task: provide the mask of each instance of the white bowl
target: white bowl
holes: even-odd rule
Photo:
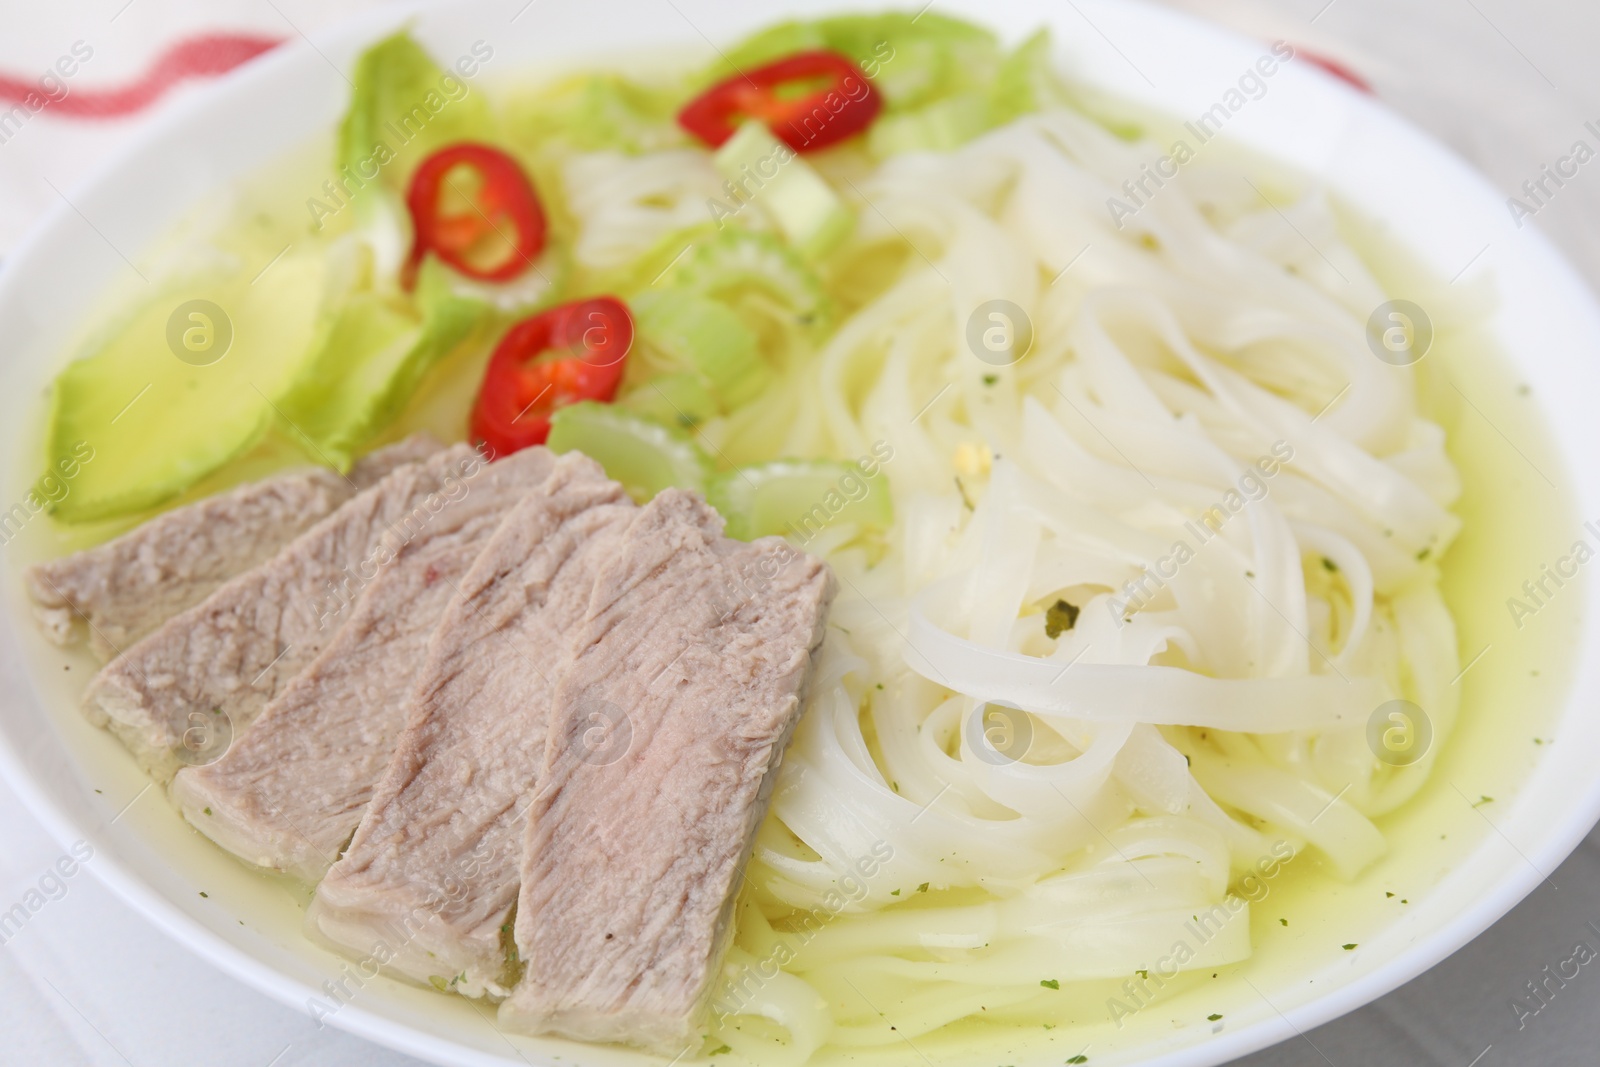
[[[1514,538],[1517,508],[1600,516],[1600,442],[1593,398],[1600,396],[1600,316],[1584,285],[1536,232],[1514,228],[1501,195],[1446,150],[1369,99],[1300,62],[1275,74],[1267,93],[1232,116],[1226,133],[1239,144],[1314,176],[1401,242],[1438,278],[1492,279],[1499,301],[1489,329],[1539,403],[1510,401],[1512,380],[1461,366],[1462,440],[1488,458],[1472,505],[1481,513],[1456,550],[1480,575],[1478,595],[1459,601],[1465,662],[1483,645],[1491,649],[1469,667],[1467,712],[1428,792],[1386,825],[1394,854],[1350,889],[1317,876],[1274,890],[1275,913],[1295,914],[1294,941],[1258,935],[1258,955],[1242,972],[1150,1012],[1125,1032],[1088,1019],[1073,1042],[1008,1055],[1007,1062],[1060,1062],[1090,1042],[1092,1063],[1216,1064],[1310,1029],[1385,993],[1456,950],[1511,908],[1566,856],[1600,815],[1600,783],[1588,754],[1600,746],[1600,659],[1579,664],[1570,679],[1554,665],[1597,642],[1580,614],[1595,576],[1584,572],[1519,632],[1499,604],[1581,532],[1574,522]],[[331,130],[344,106],[353,56],[409,13],[390,9],[270,54],[160,115],[137,143],[74,189],[5,263],[0,278],[0,417],[7,457],[1,502],[20,500],[37,468],[41,392],[109,287],[139,287],[128,266],[202,196]],[[87,839],[97,853],[88,868],[178,941],[269,995],[303,1009],[350,966],[299,936],[303,892],[245,869],[187,828],[109,736],[89,726],[72,708],[86,666],[43,643],[30,624],[13,567],[7,566],[0,638],[0,770],[63,845]],[[709,59],[712,47],[781,15],[810,13],[803,0],[772,3],[507,0],[419,10],[414,30],[438,56],[451,60],[481,38],[495,49],[484,82],[575,66],[672,44]],[[1179,118],[1199,117],[1267,48],[1163,9],[1104,0],[1058,4],[951,0],[940,9],[992,25],[1012,40],[1047,23],[1075,77]],[[353,1000],[325,1021],[438,1063],[482,1065],[535,1062],[640,1063],[633,1052],[501,1036],[473,1004],[380,978],[355,979]],[[1187,1006],[1201,996],[1226,1022],[1189,1025]],[[1404,910],[1377,890],[1399,884]],[[1475,811],[1467,798],[1499,798]],[[1532,731],[1561,743],[1532,745]]]

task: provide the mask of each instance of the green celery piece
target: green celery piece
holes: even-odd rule
[[[273,403],[287,387],[315,338],[329,267],[321,254],[294,252],[286,255],[252,285],[244,275],[215,280],[149,301],[92,353],[65,366],[53,385],[45,459],[53,470],[83,442],[95,455],[69,483],[69,492],[49,508],[56,518],[73,524],[136,513],[164,504],[257,443],[270,424]],[[220,358],[201,366],[206,354],[189,351],[189,362],[178,358],[167,337],[175,317],[180,331],[195,330],[196,343],[217,343],[230,331],[232,340]],[[198,309],[198,319],[174,311],[189,300],[207,300],[222,309],[225,322]]]
[[[695,224],[666,233],[636,259],[628,264],[598,273],[586,287],[596,291],[605,291],[629,294],[663,288],[669,276],[687,253],[696,245],[716,238],[720,231],[714,222]]]
[[[632,302],[638,338],[663,355],[671,366],[694,370],[705,380],[725,411],[741,404],[762,392],[774,377],[771,367],[762,359],[756,336],[735,311],[719,301],[683,289],[667,292],[646,294]]]
[[[815,260],[824,257],[848,237],[855,224],[854,214],[820,174],[784,143],[780,142],[762,122],[748,121],[715,154],[712,161],[720,174],[741,189],[748,189],[751,202],[764,212],[802,256]]]
[[[415,299],[421,316],[383,294],[367,291],[354,294],[328,326],[315,353],[280,406],[294,437],[306,444],[315,457],[346,471],[365,444],[400,414],[428,370],[487,317],[487,305],[456,294],[446,268],[430,258],[420,269]]]
[[[768,535],[795,536],[807,541],[823,528],[845,522],[887,529],[894,518],[887,477],[880,472],[868,479],[853,463],[828,461],[783,460],[738,468],[715,476],[707,489],[707,499],[725,517],[728,535],[745,541]]]
[[[703,491],[712,469],[710,460],[682,429],[654,421],[612,405],[588,401],[560,408],[552,415],[548,447],[555,452],[581,451],[601,464],[609,477],[621,483],[635,500],[645,502],[663,489],[673,487]]]
[[[709,295],[734,306],[744,294],[758,293],[792,313],[794,325],[812,334],[830,326],[835,310],[815,270],[779,238],[732,224],[720,228],[713,223],[701,223],[668,233],[633,263],[598,280],[593,288],[631,294],[683,290]]]
[[[759,292],[789,310],[797,327],[810,332],[824,327],[831,322],[833,308],[816,273],[793,251],[772,235],[730,226],[720,231],[701,232],[688,251],[658,282],[676,289],[714,298],[732,305],[747,291]]]
[[[693,370],[658,375],[634,389],[618,401],[624,406],[663,423],[691,428],[716,416],[720,411],[720,407],[702,376]]]

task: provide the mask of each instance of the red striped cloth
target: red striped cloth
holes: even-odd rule
[[[120,118],[143,110],[182,81],[219,75],[276,46],[281,39],[249,34],[212,33],[185,38],[169,46],[152,61],[141,76],[119,87],[54,89],[45,77],[25,78],[0,72],[0,109],[20,105],[34,111],[47,110],[54,115],[90,119]]]

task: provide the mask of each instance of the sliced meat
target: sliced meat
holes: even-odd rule
[[[643,1046],[670,1056],[698,1046],[702,1013],[728,940],[734,898],[786,746],[797,721],[833,591],[826,565],[773,537],[746,544],[721,537],[722,519],[695,495],[668,489],[646,506],[598,577],[591,606],[553,700],[546,760],[528,817],[515,938],[527,975],[501,1008],[501,1021],[513,1030]]]
[[[219,761],[179,771],[171,791],[188,821],[212,839],[247,862],[289,872],[313,884],[321,879],[353,833],[395,749],[429,641],[460,582],[509,511],[550,476],[556,457],[541,447],[515,453],[475,479],[471,493],[455,507],[471,509],[454,529],[409,546],[360,593],[348,620],[311,664],[285,687]]]
[[[347,477],[325,468],[299,469],[270,477],[159,515],[114,540],[88,550],[27,568],[23,577],[42,631],[56,644],[74,645],[87,629],[90,650],[103,662],[153,631],[167,619],[196,604],[229,579],[265,561],[315,523],[404,463],[417,462],[444,447],[427,435],[417,435],[357,460]]]
[[[118,735],[152,776],[166,782],[182,766],[214,761],[278,691],[318,655],[350,615],[350,602],[405,546],[450,532],[475,513],[460,505],[489,465],[464,444],[397,469],[335,510],[265,563],[223,584],[201,603],[177,615],[112,661],[88,685],[83,702],[87,717]]]
[[[401,743],[347,851],[319,885],[308,916],[308,929],[350,953],[369,958],[378,944],[385,945],[384,962],[394,972],[473,996],[505,994],[518,976],[508,921],[517,893],[523,823],[544,756],[549,699],[575,630],[585,617],[596,572],[637,512],[620,486],[606,478],[597,464],[578,453],[560,457],[548,481],[513,510],[465,577],[432,640]]]

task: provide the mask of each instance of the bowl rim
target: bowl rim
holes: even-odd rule
[[[1452,955],[1512,909],[1574,850],[1600,818],[1600,780],[1596,778],[1526,856],[1526,866],[1511,865],[1473,905],[1369,971],[1270,1017],[1180,1048],[1162,1049],[1149,1062],[1171,1067],[1201,1067],[1221,1063],[1297,1036],[1379,998]],[[327,29],[289,41],[217,79],[207,88],[164,104],[139,131],[72,184],[0,264],[0,294],[4,294],[34,257],[51,246],[64,222],[72,218],[77,197],[114,179],[151,141],[218,112],[235,96],[269,86],[273,71],[304,62],[324,46],[364,44],[422,14],[446,10],[444,0],[407,0],[388,7],[359,13]],[[285,974],[207,928],[112,855],[88,865],[96,878],[164,933],[222,971],[297,1011],[320,991]],[[385,1047],[441,1063],[510,1064],[519,1058],[470,1049],[421,1025],[400,1021],[352,1001],[330,1018],[334,1026]],[[1301,70],[1293,77],[1314,80],[1346,107],[1391,136],[1402,134],[1421,148],[1438,172],[1479,200],[1500,195],[1465,160],[1379,103],[1320,70]],[[61,847],[94,833],[55,803],[4,730],[0,730],[0,773]],[[1103,22],[1124,18],[1171,23],[1202,39],[1245,41],[1234,32],[1191,15],[1142,0],[1077,0],[1069,6],[1099,31],[1084,9]],[[1544,234],[1534,228],[1517,234],[1529,246],[1524,257],[1582,298],[1579,313],[1600,324],[1600,309],[1587,285]],[[1580,662],[1564,694],[1561,716],[1565,722],[1579,703]],[[1039,4],[1036,22],[1060,22]],[[957,0],[949,8],[977,6],[970,0]],[[782,14],[776,9],[759,21],[772,22]],[[45,698],[33,692],[30,699],[42,705]]]

